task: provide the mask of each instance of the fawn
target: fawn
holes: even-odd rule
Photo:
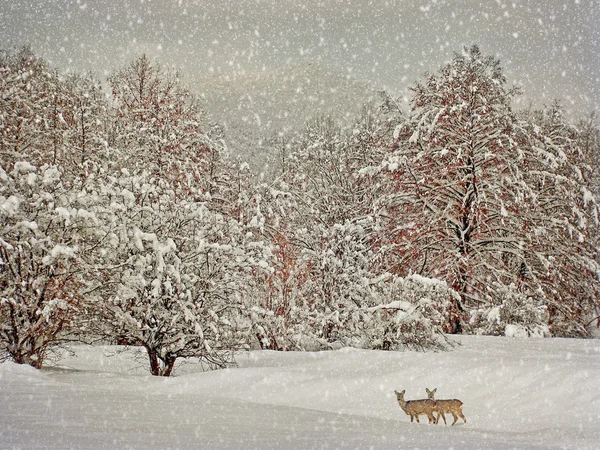
[[[436,401],[428,399],[424,399],[407,401],[404,400],[405,389],[402,392],[394,391],[399,405],[405,413],[411,417],[411,423],[415,417],[418,424],[419,422],[419,415],[424,414],[428,416],[429,423],[437,423],[432,412],[435,411]]]
[[[434,399],[434,395],[437,390],[437,387],[430,391],[427,387],[426,391],[428,395],[428,399],[434,401],[436,405],[435,409],[438,413],[436,423],[439,423],[440,414],[443,419],[445,424],[447,424],[445,417],[445,413],[451,413],[454,419],[452,426],[457,422],[459,415],[463,420],[466,424],[466,419],[462,412],[462,408],[463,402],[457,399],[445,400],[438,400]]]

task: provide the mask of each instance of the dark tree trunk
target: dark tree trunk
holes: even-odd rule
[[[39,354],[34,352],[32,353],[24,353],[12,354],[13,361],[18,364],[26,364],[31,366],[37,369],[41,369],[43,362],[43,354]]]
[[[176,358],[175,356],[168,356],[164,358],[160,357],[157,350],[145,346],[149,357],[151,373],[154,376],[163,376],[167,377],[171,375],[174,365]]]

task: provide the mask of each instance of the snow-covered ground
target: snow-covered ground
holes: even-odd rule
[[[11,363],[0,364],[0,449],[222,449],[352,448],[369,449],[599,449],[600,441],[600,340],[518,339],[483,337],[458,337],[461,344],[451,351],[442,353],[384,352],[349,349],[314,353],[254,352],[238,355],[239,368],[204,373],[197,364],[179,365],[175,377],[164,379],[148,376],[144,359],[137,358],[134,349],[114,355],[114,347],[77,346],[59,362],[40,371]],[[414,423],[400,410],[393,391],[405,389],[407,399],[425,398],[425,388],[438,388],[437,398],[461,398],[468,423],[454,426],[429,425],[424,415],[420,424]]]

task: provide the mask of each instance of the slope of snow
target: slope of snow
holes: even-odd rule
[[[285,448],[554,449],[598,449],[600,440],[600,340],[518,339],[483,337],[458,337],[459,346],[443,353],[386,352],[345,349],[329,352],[254,352],[238,355],[238,368],[203,373],[200,365],[189,363],[178,366],[175,378],[164,379],[148,376],[143,352],[132,348],[117,354],[114,347],[73,346],[74,353],[41,371],[9,363],[0,364],[0,449],[106,449]],[[461,398],[468,423],[454,426],[428,425],[424,415],[420,424],[413,423],[398,407],[393,390],[406,389],[406,398],[425,398],[425,387],[438,389],[437,398]]]

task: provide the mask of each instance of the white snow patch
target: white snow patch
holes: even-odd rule
[[[0,363],[0,448],[55,449],[63,448],[92,449],[136,448],[147,450],[170,448],[188,449],[209,448],[213,449],[398,448],[489,450],[513,448],[532,450],[597,449],[600,438],[600,392],[596,386],[600,375],[600,344],[599,340],[498,338],[478,336],[452,337],[461,344],[449,352],[390,352],[347,349],[325,352],[287,352],[259,351],[237,354],[238,368],[206,372],[194,361],[176,367],[176,377],[168,379],[149,376],[144,349],[119,347],[73,346],[74,354],[40,371],[10,363]],[[394,390],[406,390],[407,399],[425,398],[425,388],[437,388],[436,398],[460,398],[467,421],[453,426],[412,423],[396,402]]]
[[[13,216],[17,211],[19,207],[20,203],[20,200],[15,196],[11,196],[7,199],[0,198],[0,200],[4,200],[0,203],[0,208],[9,216]]]
[[[56,244],[52,249],[49,254],[44,257],[42,261],[45,265],[49,265],[53,263],[57,259],[62,257],[67,258],[74,258],[76,254],[77,248],[73,247],[66,246],[61,244]]]
[[[21,173],[25,173],[34,172],[37,168],[30,163],[26,161],[19,161],[14,164],[14,167],[12,172],[10,173],[14,176],[15,176]]]

